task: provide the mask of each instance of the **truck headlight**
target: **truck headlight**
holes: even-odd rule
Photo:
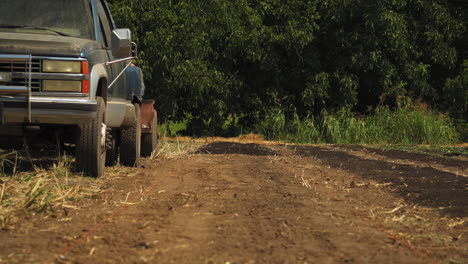
[[[43,72],[56,73],[81,73],[82,71],[82,66],[81,62],[77,61],[71,61],[49,60],[43,60],[42,65],[42,70]]]
[[[42,91],[47,92],[82,92],[82,88],[81,81],[72,81],[52,80],[43,80],[42,85]]]

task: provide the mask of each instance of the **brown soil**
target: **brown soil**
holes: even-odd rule
[[[368,154],[368,150],[360,148],[333,148],[322,146],[295,146],[244,144],[232,142],[211,142],[192,154],[172,159],[147,160],[143,167],[126,176],[102,179],[102,191],[90,199],[77,200],[73,206],[56,211],[52,214],[26,215],[13,226],[0,231],[0,263],[144,263],[429,263],[468,263],[468,177],[448,172],[456,168],[466,172],[468,163],[458,160],[440,160],[427,155],[395,152],[378,152],[380,158]],[[425,165],[419,166],[395,162],[409,159]],[[82,235],[87,236],[73,246]],[[393,161],[386,161],[385,156]]]

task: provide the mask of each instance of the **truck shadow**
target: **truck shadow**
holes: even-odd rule
[[[436,208],[440,209],[442,213],[460,217],[468,217],[468,200],[466,194],[466,189],[468,185],[468,178],[443,171],[430,167],[415,167],[408,165],[391,163],[379,160],[367,160],[339,151],[326,149],[313,146],[295,146],[294,148],[302,157],[314,157],[319,159],[325,165],[338,169],[343,169],[361,177],[383,183],[390,183],[393,192],[406,201],[422,206]],[[463,166],[459,169],[463,170]]]
[[[37,140],[33,143],[29,144],[25,146],[22,138],[11,137],[6,139],[4,138],[0,140],[0,172],[6,176],[13,176],[18,173],[33,172],[37,169],[48,169],[54,166],[60,159],[57,147],[52,143],[46,140]],[[72,153],[73,149],[66,148],[62,154]]]

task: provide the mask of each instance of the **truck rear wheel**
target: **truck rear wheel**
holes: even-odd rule
[[[118,135],[116,130],[112,130],[110,133],[110,139],[108,138],[107,146],[106,159],[105,165],[108,166],[114,166],[117,164],[118,158],[118,142],[117,135]]]
[[[137,167],[140,166],[141,139],[141,113],[139,104],[134,104],[136,117],[134,123],[131,127],[123,128],[120,134],[120,143],[119,147],[120,153],[120,162],[125,166]]]
[[[92,177],[101,177],[104,173],[106,154],[106,125],[104,124],[105,104],[104,100],[100,97],[96,97],[97,105],[97,111],[96,118],[83,124],[79,125],[77,133],[76,150],[76,163],[77,169]]]
[[[154,109],[153,112],[154,116],[151,122],[151,133],[146,133],[142,134],[141,152],[141,156],[145,157],[149,157],[156,148],[158,144],[157,114],[157,113]]]

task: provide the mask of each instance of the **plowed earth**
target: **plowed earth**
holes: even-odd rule
[[[282,263],[468,263],[468,162],[466,158],[441,158],[428,155],[366,148],[357,146],[293,146],[246,144],[226,142],[215,142],[204,146],[194,153],[175,159],[159,159],[152,162],[148,161],[131,176],[102,179],[103,191],[91,199],[76,201],[73,209],[64,209],[52,215],[25,216],[13,229],[0,230],[0,263]]]

